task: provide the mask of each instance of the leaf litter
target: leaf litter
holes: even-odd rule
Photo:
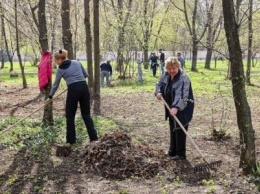
[[[153,149],[146,145],[133,145],[131,138],[127,133],[123,132],[115,132],[111,134],[106,134],[98,141],[92,143],[87,146],[84,154],[83,155],[85,166],[84,164],[82,169],[87,170],[93,170],[102,176],[107,178],[116,179],[123,179],[131,177],[137,177],[150,178],[155,176],[159,173],[160,169],[165,168],[172,165],[172,161],[165,155],[163,150],[159,150]]]

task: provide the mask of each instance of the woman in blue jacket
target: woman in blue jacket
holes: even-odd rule
[[[86,126],[90,140],[91,141],[95,141],[98,139],[96,131],[94,127],[93,121],[90,114],[90,95],[87,83],[86,84],[86,79],[88,75],[81,63],[75,60],[69,60],[67,57],[69,53],[65,50],[60,50],[54,54],[54,58],[55,62],[58,66],[58,69],[56,73],[56,77],[50,92],[49,97],[51,99],[55,93],[59,86],[62,77],[65,79],[68,89],[66,103],[66,123],[67,127],[66,142],[70,144],[76,143],[75,118],[76,113],[79,102],[82,117]]]
[[[169,117],[170,133],[170,145],[169,149],[168,154],[174,160],[179,160],[186,159],[186,135],[172,116],[175,115],[180,121],[187,131],[188,129],[188,125],[191,120],[193,115],[194,105],[194,101],[191,83],[188,76],[186,74],[181,68],[180,63],[176,57],[171,57],[166,60],[166,65],[165,65],[167,72],[161,77],[156,85],[156,90],[155,94],[158,100],[162,100],[162,96],[171,108],[170,112],[166,109],[166,121]]]

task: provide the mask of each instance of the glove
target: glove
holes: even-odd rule
[[[52,97],[50,96],[45,100],[45,104],[47,104],[51,102],[52,101]]]

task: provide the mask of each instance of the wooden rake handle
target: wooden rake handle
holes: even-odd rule
[[[0,132],[0,136],[1,136],[6,132],[10,130],[10,129],[14,127],[18,124],[26,119],[35,113],[39,111],[47,105],[54,101],[56,99],[60,96],[67,91],[67,89],[63,91],[56,96],[54,96],[56,97],[46,102],[40,107],[28,115],[22,118],[10,126],[4,130]]]
[[[179,120],[175,115],[171,115],[175,120],[178,124],[189,139],[192,143],[193,145],[199,153],[205,162],[205,158],[203,154],[195,142],[186,130],[182,124]],[[170,111],[171,109],[163,97],[161,97],[162,100],[164,104],[170,113]]]

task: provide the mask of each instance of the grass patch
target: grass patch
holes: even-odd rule
[[[11,129],[2,135],[0,137],[0,145],[6,147],[13,149],[20,149],[26,146],[34,146],[52,143],[65,143],[66,131],[66,119],[63,117],[55,117],[54,122],[54,126],[52,127],[43,128],[41,119],[27,120],[24,121],[17,126]],[[102,136],[106,133],[114,131],[120,129],[116,123],[113,119],[101,117],[102,116],[98,116],[93,118],[95,126],[98,132],[98,136]],[[88,141],[88,137],[87,130],[83,121],[81,117],[77,117],[75,121],[76,125],[77,140],[77,144],[80,145],[84,144]],[[19,120],[12,117],[2,120],[1,119],[0,132],[10,125]]]
[[[185,70],[191,79],[194,92],[195,96],[214,96],[220,89],[223,94],[231,94],[232,90],[231,81],[226,79],[227,73],[227,63],[229,63],[226,60],[222,61],[218,61],[216,67],[211,69],[204,69],[204,61],[198,61],[197,66],[198,72],[190,72],[191,65],[191,61],[187,61]],[[137,70],[131,79],[122,80],[116,79],[119,75],[118,72],[114,72],[112,79],[112,83],[116,86],[112,88],[102,87],[102,94],[113,93],[121,93],[148,92],[154,92],[156,83],[160,75],[160,71],[158,69],[157,77],[152,77],[152,71],[143,69],[144,77],[144,82],[140,84],[137,80]],[[37,66],[33,66],[29,63],[24,63],[26,76],[28,85],[37,86],[38,84],[38,80],[37,76],[38,68]],[[6,63],[4,69],[0,70],[0,77],[4,84],[22,84],[21,77],[15,78],[10,78],[9,73],[9,63]],[[251,80],[253,84],[260,86],[260,83],[258,77],[260,73],[260,66],[255,66],[257,67],[252,67],[251,74]],[[19,73],[20,73],[19,63],[15,62],[14,65],[14,70]],[[255,87],[247,87],[247,90],[251,91],[259,90]],[[86,69],[87,65],[86,62],[81,62]],[[53,73],[53,79],[55,78],[55,74],[56,70],[54,68]],[[60,85],[65,85],[63,80]],[[211,66],[214,67],[214,63],[212,62]],[[135,69],[137,66],[135,63]]]

